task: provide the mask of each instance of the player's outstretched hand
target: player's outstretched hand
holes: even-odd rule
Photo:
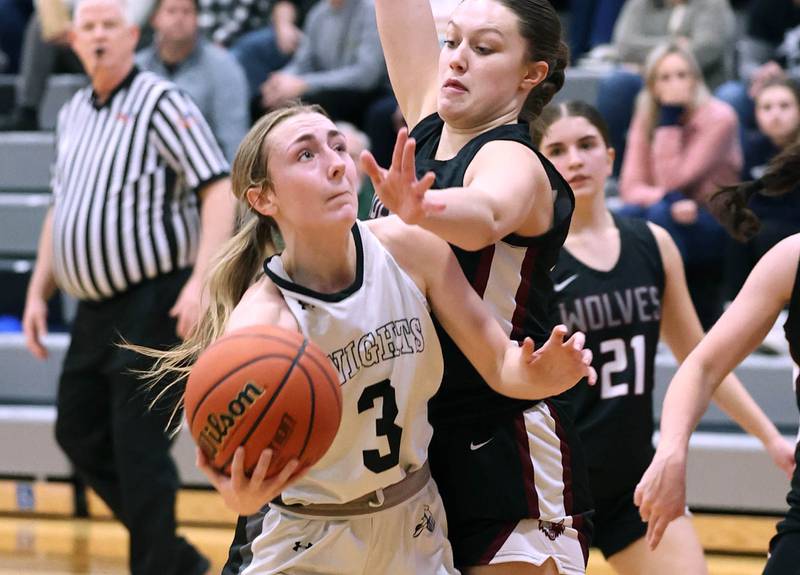
[[[663,455],[657,451],[648,469],[647,468],[634,492],[634,502],[639,508],[641,518],[648,524],[647,529],[646,540],[650,549],[655,549],[659,543],[667,526],[671,521],[685,513],[686,455]]]
[[[287,487],[302,476],[308,468],[300,468],[298,460],[292,460],[278,473],[268,478],[266,476],[272,456],[272,450],[266,449],[262,452],[252,474],[248,477],[244,470],[244,447],[239,447],[235,452],[231,465],[231,475],[227,476],[211,467],[204,453],[197,447],[196,465],[206,476],[214,487],[221,495],[226,505],[239,515],[252,515],[277,496]]]
[[[407,128],[402,128],[398,134],[392,157],[392,164],[388,170],[380,167],[371,152],[363,151],[360,158],[362,167],[372,181],[377,196],[389,211],[399,216],[406,224],[413,225],[420,223],[425,217],[443,210],[445,205],[430,198],[430,194],[426,194],[434,183],[435,175],[431,172],[426,173],[421,179],[417,179],[415,159],[415,139],[409,138]]]
[[[586,376],[589,385],[594,385],[597,377],[596,372],[591,365],[592,357],[592,350],[584,349],[585,337],[583,333],[577,332],[564,342],[568,329],[563,325],[559,325],[554,328],[545,344],[537,350],[532,338],[526,338],[520,347],[509,346],[504,363],[503,380],[508,383],[513,383],[515,388],[528,390],[524,394],[527,399],[540,399],[557,395],[569,389]]]

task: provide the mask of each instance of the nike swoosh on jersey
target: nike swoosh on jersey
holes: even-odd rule
[[[491,438],[483,442],[477,444],[473,442],[470,443],[470,449],[471,451],[475,451],[483,447],[489,443],[494,440],[494,437]]]
[[[554,284],[553,288],[555,292],[561,292],[578,277],[578,274],[574,274],[565,280],[556,284]]]

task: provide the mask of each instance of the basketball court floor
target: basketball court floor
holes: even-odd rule
[[[48,484],[35,486],[36,508],[26,513],[17,511],[10,505],[16,486],[11,482],[0,482],[0,575],[126,575],[127,536],[125,530],[113,520],[100,501],[90,494],[88,499],[90,519],[71,518],[71,490],[66,485]],[[695,514],[694,521],[707,554],[710,575],[759,575],[766,560],[767,544],[774,531],[775,517],[728,515]],[[211,559],[213,564],[210,574],[218,575],[226,558],[235,518],[212,490],[184,489],[179,494],[178,513],[182,534],[195,544]],[[593,550],[589,563],[588,575],[612,575],[612,571],[597,550]]]

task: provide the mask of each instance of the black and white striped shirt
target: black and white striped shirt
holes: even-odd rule
[[[57,283],[66,292],[82,300],[103,300],[123,292],[138,282],[193,265],[197,250],[199,235],[199,217],[196,191],[206,184],[227,175],[229,167],[209,127],[194,103],[171,83],[149,72],[140,72],[135,68],[102,106],[98,103],[90,86],[78,92],[60,110],[57,127],[57,149],[52,181],[53,197],[53,267]]]

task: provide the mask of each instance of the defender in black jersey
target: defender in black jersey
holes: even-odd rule
[[[618,572],[667,573],[705,573],[702,550],[689,521],[685,517],[669,530],[668,543],[655,553],[648,553],[642,539],[647,530],[633,502],[634,489],[652,459],[654,362],[660,333],[680,360],[702,336],[683,276],[681,261],[673,241],[664,230],[642,220],[613,216],[604,203],[604,187],[613,163],[613,151],[608,148],[607,130],[597,111],[582,102],[568,102],[544,110],[535,141],[573,187],[577,204],[567,241],[552,272],[560,319],[569,329],[586,333],[586,347],[592,350],[599,381],[595,386],[579,384],[559,398],[572,412],[585,448],[595,509],[593,541]],[[777,438],[784,458],[788,449],[776,430],[752,404],[740,384],[732,378],[724,386],[717,400],[735,415],[735,419],[763,437]]]
[[[567,231],[573,201],[569,187],[534,149],[519,119],[534,120],[563,83],[568,54],[557,13],[547,0],[467,0],[460,2],[448,21],[441,49],[428,0],[375,0],[378,26],[394,93],[416,144],[397,146],[390,169],[382,171],[368,154],[361,157],[381,202],[407,223],[423,227],[450,243],[466,276],[513,340],[531,336],[540,345],[547,337],[556,321],[548,272]],[[444,497],[457,566],[467,570],[547,574],[585,573],[589,507],[582,458],[569,417],[549,400],[536,403],[512,402],[486,392],[483,382],[448,341],[444,341],[445,371],[442,390],[431,406],[434,435],[430,456],[434,473]],[[566,343],[582,348],[582,334]],[[562,327],[552,330],[560,340]]]
[[[648,541],[651,547],[658,545],[666,527],[685,503],[686,460],[690,433],[707,407],[709,397],[724,375],[756,349],[775,322],[781,310],[788,307],[789,313],[784,328],[795,366],[794,389],[797,405],[800,411],[800,384],[797,374],[800,355],[800,233],[780,242],[766,253],[753,269],[737,297],[707,335],[686,360],[673,378],[664,405],[661,426],[661,438],[653,460],[636,490],[636,502],[644,519],[648,521]],[[712,204],[721,222],[736,240],[747,241],[758,231],[758,219],[747,206],[756,193],[774,197],[794,192],[799,175],[800,145],[795,144],[771,161],[764,175],[755,181],[725,188],[716,195]],[[794,451],[794,467],[787,501],[789,508],[785,518],[777,525],[777,533],[770,543],[770,556],[764,571],[764,575],[796,575],[800,565],[800,447]]]
[[[441,389],[430,403],[430,418],[435,430],[429,453],[433,472],[445,502],[457,566],[486,564],[504,553],[503,547],[521,520],[534,518],[546,537],[555,524],[571,528],[584,549],[590,538],[590,506],[581,450],[566,412],[553,402],[545,401],[543,405],[510,399],[492,391],[442,329],[438,329],[446,365]],[[476,252],[451,246],[468,280],[516,341],[530,335],[536,342],[546,341],[557,320],[549,272],[566,237],[574,202],[571,190],[549,162],[540,156],[554,192],[553,228],[540,236],[527,238],[513,234]],[[482,146],[491,141],[504,140],[516,141],[532,149],[527,124],[504,125],[479,135],[465,145],[451,161],[434,160],[443,122],[436,114],[423,119],[410,134],[417,140],[417,173],[435,172],[437,189],[463,186],[464,174]],[[556,457],[541,456],[539,447],[555,440],[560,447]]]

